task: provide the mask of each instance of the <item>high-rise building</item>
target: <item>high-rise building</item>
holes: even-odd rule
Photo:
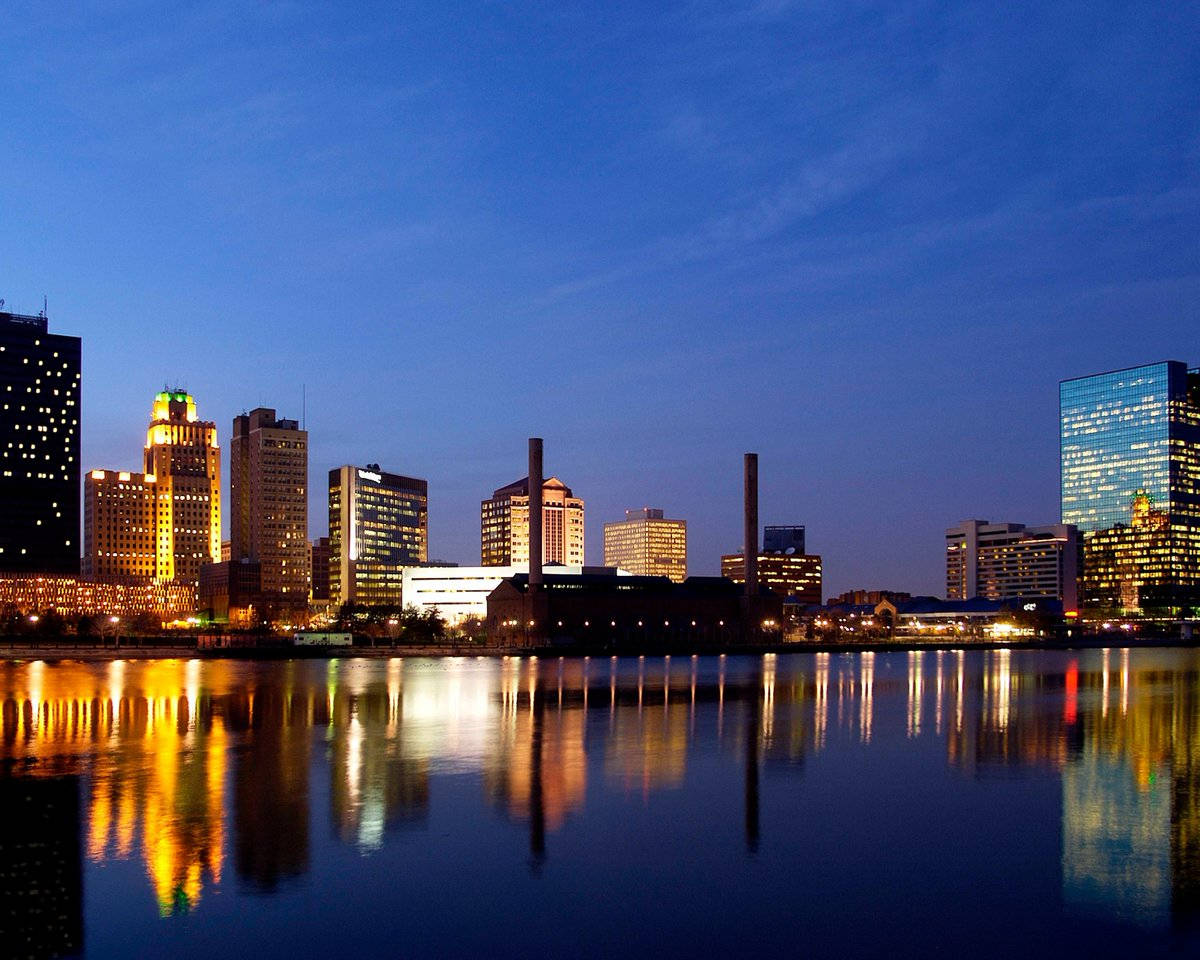
[[[309,591],[309,551],[307,505],[308,459],[307,434],[295,420],[277,419],[273,409],[259,408],[234,418],[230,455],[230,500],[231,560],[249,560],[261,564],[262,592],[268,597],[286,602],[307,603]]]
[[[1178,361],[1166,361],[1063,381],[1060,385],[1061,469],[1061,522],[1077,525],[1083,536],[1084,556],[1081,598],[1085,609],[1174,617],[1200,607],[1200,371]]]
[[[402,603],[402,579],[404,567],[425,563],[428,557],[427,534],[428,490],[427,481],[384,472],[377,463],[365,467],[343,466],[329,472],[329,504],[330,594],[334,603],[397,604]]]
[[[626,510],[626,520],[604,524],[604,566],[616,567],[636,575],[665,576],[680,583],[687,577],[687,526],[685,520],[665,519],[661,509],[643,508],[635,510]]]
[[[485,567],[529,564],[529,481],[526,477],[495,491],[491,498],[481,502],[481,562]],[[582,566],[584,562],[584,501],[574,496],[570,488],[556,477],[550,477],[543,482],[543,564]]]
[[[1078,610],[1078,584],[1081,544],[1077,529],[1067,523],[1030,528],[1018,523],[991,523],[973,518],[946,530],[946,597],[950,600],[964,600],[980,597],[992,600],[1039,598],[1061,600],[1065,611]]]
[[[100,470],[93,470],[86,475],[84,487],[84,541],[83,573],[88,577],[111,582],[149,581],[157,577],[157,543],[159,531],[157,521],[158,489],[155,476],[150,474]]]
[[[78,574],[80,568],[79,513],[80,470],[79,445],[81,343],[80,338],[48,333],[47,317],[0,312],[0,505],[0,571]]]
[[[220,496],[220,453],[215,422],[198,420],[195,399],[179,388],[156,394],[146,441],[145,472],[154,476],[158,494],[156,517],[157,579],[198,582],[201,564],[220,562],[221,550]]]
[[[820,604],[822,600],[822,557],[805,553],[805,528],[801,526],[773,526],[764,528],[763,548],[757,553],[757,576],[759,584],[785,599],[793,599],[803,604]],[[721,559],[721,575],[740,584],[745,584],[745,565],[743,553],[723,555]]]

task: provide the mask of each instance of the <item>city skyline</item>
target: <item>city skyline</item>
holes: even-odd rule
[[[945,568],[943,563],[938,572],[940,587],[936,585],[930,589],[923,589],[916,587],[910,570],[907,582],[889,583],[882,587],[873,584],[869,589],[892,589],[907,590],[913,593],[934,596],[939,596],[945,593]],[[231,540],[230,517],[232,506],[228,490],[229,474],[228,464],[222,464],[222,483],[227,488],[222,491],[222,502],[220,506],[222,541]],[[230,457],[233,447],[238,423],[250,414],[260,412],[261,408],[257,408],[253,411],[244,410],[231,419],[231,428],[226,437],[222,438],[222,427],[220,422],[216,421],[218,445],[226,450],[226,457]],[[322,519],[327,515],[321,503],[314,512],[311,501],[308,508],[309,522],[307,544],[314,540],[328,535],[327,525],[322,525]],[[720,555],[710,569],[706,569],[708,557],[696,558],[695,563],[689,557],[689,573],[701,575],[720,575],[722,564]],[[603,566],[603,540],[604,528],[615,521],[603,518],[598,521],[593,517],[591,524],[600,528],[599,558],[594,558],[591,554],[597,550],[595,544],[586,554],[586,562],[595,566]],[[1128,364],[1122,367],[1114,368],[1101,374],[1090,374],[1072,378],[1064,378],[1059,381],[1059,386],[1074,379],[1085,379],[1130,371],[1135,371],[1148,364]],[[856,584],[859,586],[846,586],[841,590],[862,588],[864,578],[855,574],[853,564],[844,562],[838,565],[851,570],[843,575],[843,581],[848,584]],[[317,473],[325,477],[329,473],[317,464],[309,463],[309,494],[311,499],[311,477]],[[470,558],[460,558],[456,556],[446,556],[445,559],[462,566],[471,566],[474,561]],[[836,584],[831,586],[827,577],[824,582],[823,591],[826,595],[832,596],[839,591]],[[81,480],[93,473],[98,474],[104,470],[89,468],[84,458]],[[1185,370],[1192,368],[1190,361],[1161,361],[1157,363],[1170,362]],[[86,451],[88,447],[86,430],[83,430],[81,439],[82,447]],[[81,559],[81,569],[86,575],[86,549]],[[430,546],[428,556],[433,557],[437,555],[437,546]],[[166,394],[161,392],[155,395],[155,403]],[[86,538],[86,529],[81,534],[80,543],[83,544]],[[177,386],[174,390],[187,392],[187,387]],[[306,433],[303,428],[305,420],[295,422],[300,423],[302,433]],[[922,552],[921,562],[914,566],[921,567],[925,558]],[[85,423],[87,415],[86,406],[82,411]],[[831,524],[830,533],[836,532],[836,526]],[[109,470],[113,475],[112,480],[117,480],[115,471]],[[305,404],[302,396],[302,417]],[[1055,521],[1050,521],[1046,526],[1053,525]],[[457,525],[461,522],[456,519],[453,523]],[[627,508],[625,515],[631,513]],[[268,411],[273,417],[274,411]]]

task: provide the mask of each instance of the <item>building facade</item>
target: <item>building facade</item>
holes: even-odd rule
[[[496,490],[491,498],[481,502],[481,566],[527,565],[529,561],[529,483],[527,477]],[[543,563],[582,567],[584,561],[584,501],[574,496],[570,488],[556,477],[550,477],[543,482]]]
[[[1060,385],[1061,521],[1076,525],[1083,535],[1084,555],[1081,598],[1084,608],[1102,616],[1109,611],[1169,618],[1194,614],[1200,607],[1200,371],[1178,361],[1166,361],[1064,381]]]
[[[328,537],[321,537],[312,541],[310,547],[310,572],[311,578],[310,599],[315,602],[328,602],[331,598],[330,578],[331,566],[331,558],[330,541]]]
[[[158,489],[155,476],[151,474],[98,470],[87,473],[84,485],[84,542],[83,572],[86,577],[113,582],[148,581],[157,578],[157,541],[159,534],[157,521]]]
[[[664,518],[662,509],[644,508],[626,511],[626,520],[604,524],[604,566],[616,567],[635,575],[648,576],[665,576],[676,582],[682,582],[687,577],[687,521]]]
[[[259,408],[234,418],[230,455],[230,559],[252,561],[261,564],[261,590],[277,602],[307,604],[310,583],[307,497],[308,469],[308,437],[295,420],[277,419],[273,409]]]
[[[47,317],[0,312],[0,505],[0,572],[36,572],[76,574],[80,571],[80,425],[81,339],[48,332]]]
[[[946,569],[946,597],[950,600],[966,600],[978,597],[994,600],[1021,598],[1058,599],[1066,611],[1077,611],[1081,543],[1077,529],[1067,523],[1030,528],[1018,523],[991,523],[973,518],[945,531]]]
[[[154,476],[158,495],[156,516],[157,576],[159,580],[178,580],[197,583],[201,565],[221,561],[220,478],[220,453],[215,422],[198,420],[195,398],[181,389],[156,394],[145,448],[145,473]]]
[[[757,559],[757,572],[759,585],[783,599],[792,599],[805,604],[820,604],[822,595],[822,558],[818,555],[759,552]],[[739,584],[745,584],[745,569],[743,555],[739,553],[721,556],[721,575]]]
[[[195,611],[197,593],[195,585],[189,583],[141,581],[137,583],[109,582],[74,576],[48,576],[24,574],[0,576],[0,608],[12,608],[23,614],[38,614],[53,610],[63,616],[82,615],[125,618],[151,613],[165,622],[185,618]]]
[[[332,602],[386,605],[402,603],[403,568],[427,562],[428,555],[428,481],[385,472],[375,463],[363,468],[343,466],[329,472],[330,590]]]

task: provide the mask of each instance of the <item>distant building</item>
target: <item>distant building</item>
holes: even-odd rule
[[[363,468],[343,466],[329,472],[330,591],[333,602],[378,605],[400,604],[402,600],[402,578],[404,568],[426,562],[428,554],[428,481],[385,472],[375,463]]]
[[[948,600],[965,600],[977,597],[995,600],[1027,597],[1058,599],[1068,611],[1077,611],[1080,544],[1077,528],[1067,524],[1030,527],[1017,523],[993,523],[973,518],[945,531],[946,567],[946,595]]]
[[[529,564],[529,485],[526,477],[495,491],[491,498],[481,502],[481,566],[501,566]],[[555,476],[543,482],[543,562],[582,567],[584,563],[584,501],[574,496],[570,488]]]
[[[801,526],[772,526],[764,528],[763,548],[757,555],[757,574],[759,584],[778,596],[805,604],[820,604],[822,599],[822,557],[805,553],[805,528]],[[723,555],[721,559],[721,574],[739,584],[745,584],[745,566],[743,553]]]
[[[519,573],[503,579],[487,598],[487,621],[489,636],[523,644],[554,644],[601,645],[606,649],[642,649],[647,640],[680,644],[762,640],[777,636],[781,625],[782,600],[764,589],[757,598],[753,622],[746,617],[745,591],[723,577],[690,577],[680,585],[664,577],[639,577],[610,574],[561,575],[547,571],[539,588],[531,591],[528,574]]]
[[[200,565],[218,561],[221,555],[220,480],[220,453],[215,422],[198,420],[195,398],[180,389],[157,393],[147,434],[145,457],[145,474],[154,475],[158,493],[156,579],[198,582]]]
[[[649,576],[665,576],[676,582],[683,582],[687,575],[687,526],[685,520],[665,519],[661,509],[644,508],[636,510],[626,510],[626,520],[604,524],[604,562],[606,566],[616,567],[636,575]]]
[[[329,537],[322,537],[311,541],[310,550],[311,587],[310,594],[311,600],[317,602],[328,602],[331,598],[331,550]]]
[[[412,606],[422,612],[435,611],[448,623],[455,624],[471,619],[483,619],[487,615],[487,597],[504,579],[519,574],[528,574],[528,564],[518,566],[485,566],[469,567],[433,565],[406,567],[403,574],[403,594],[405,607]],[[609,567],[553,566],[547,571],[560,578],[580,577],[584,575],[618,575],[619,571]]]
[[[0,311],[0,505],[0,572],[39,572],[76,575],[80,570],[79,511],[80,471],[80,393],[81,339],[49,333],[45,315],[26,316]]]
[[[912,595],[908,592],[888,590],[876,590],[854,589],[827,600],[827,606],[853,606],[869,605],[873,606],[885,600],[894,604],[906,602],[912,599]]]
[[[280,602],[306,605],[309,592],[308,494],[308,436],[295,420],[277,419],[273,409],[259,408],[234,418],[230,455],[230,500],[231,560],[250,560],[262,565],[262,592]]]
[[[158,488],[155,476],[151,474],[98,470],[87,473],[84,485],[84,542],[83,573],[88,577],[112,581],[151,580],[157,578],[158,544],[159,531],[157,522]]]
[[[220,456],[214,423],[197,420],[194,398],[179,390],[156,395],[145,450],[145,473],[92,469],[84,479],[84,546],[83,569],[87,577],[110,581],[173,582],[198,583],[201,565],[216,562],[223,550],[220,535]]]
[[[1165,361],[1063,381],[1060,385],[1061,460],[1061,520],[1080,529],[1084,541],[1083,604],[1103,617],[1108,610],[1171,618],[1200,612],[1200,371],[1178,361]]]

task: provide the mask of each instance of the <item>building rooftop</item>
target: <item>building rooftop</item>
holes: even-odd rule
[[[529,478],[526,476],[494,491],[493,498],[499,498],[509,496],[529,496]],[[559,478],[552,476],[543,481],[543,489],[562,489],[567,497],[573,497],[572,491]]]

